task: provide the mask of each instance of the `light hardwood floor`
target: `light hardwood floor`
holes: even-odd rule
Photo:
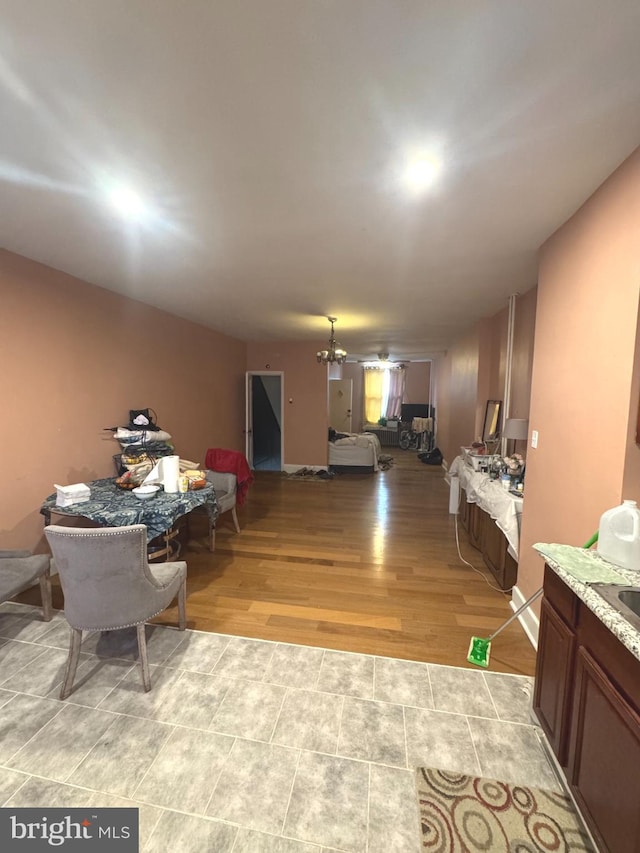
[[[395,457],[392,469],[372,475],[337,475],[327,482],[313,475],[313,482],[301,482],[278,473],[257,472],[245,506],[238,510],[241,534],[234,533],[230,516],[219,519],[215,554],[208,551],[205,517],[191,518],[191,538],[183,556],[188,562],[188,627],[200,630],[471,668],[466,659],[471,636],[487,636],[511,615],[509,595],[489,588],[483,577],[493,581],[478,552],[469,545],[465,531],[460,529],[461,554],[480,571],[480,575],[459,561],[456,549],[454,517],[448,514],[448,491],[442,468],[423,465],[414,452],[382,448]],[[535,652],[517,621],[492,642],[490,670],[530,675],[534,674]],[[176,624],[177,613],[174,607],[154,621]],[[54,588],[54,606],[62,607],[60,591]],[[37,592],[29,591],[22,600],[37,602]]]
[[[423,465],[412,451],[387,448],[394,457],[393,468],[373,475],[337,475],[327,482],[312,474],[313,482],[301,482],[278,473],[257,472],[245,506],[239,510],[241,534],[234,534],[230,517],[219,521],[214,555],[206,550],[206,527],[192,525],[193,536],[186,554],[189,566],[188,613],[190,627],[209,631],[472,668],[466,659],[471,636],[486,636],[510,616],[509,595],[489,588],[483,577],[492,580],[478,553],[468,543],[465,531],[460,529],[461,554],[483,573],[479,575],[459,561],[456,549],[454,517],[448,514],[448,491],[442,468]],[[535,651],[516,622],[492,642],[490,670],[532,675],[535,667]]]

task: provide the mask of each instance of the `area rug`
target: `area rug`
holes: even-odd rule
[[[510,784],[492,779],[471,776],[429,768],[417,768],[416,779],[419,805],[421,836],[421,850],[431,853],[475,853],[482,850],[491,853],[536,853],[580,851],[595,852],[569,798],[561,794],[546,790]]]

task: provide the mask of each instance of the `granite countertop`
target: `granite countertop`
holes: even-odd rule
[[[590,587],[593,583],[607,583],[640,587],[640,573],[613,565],[602,558],[597,552],[570,545],[538,543],[532,546],[544,559],[547,564],[577,596],[623,644],[640,661],[640,632],[595,590]]]

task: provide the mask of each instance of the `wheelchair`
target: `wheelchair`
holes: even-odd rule
[[[402,423],[398,441],[400,449],[405,450],[416,450],[418,451],[431,450],[433,437],[432,433],[426,430],[418,432],[413,429],[413,421]]]

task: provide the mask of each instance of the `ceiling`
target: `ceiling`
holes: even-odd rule
[[[372,357],[382,350],[399,359],[424,359],[443,351],[474,322],[503,308],[511,293],[526,291],[536,284],[536,250],[640,143],[640,3],[636,0],[321,0],[0,0],[0,243],[5,248],[243,340],[309,340],[312,352],[329,336],[328,314],[337,316],[336,337],[354,359]],[[422,194],[408,192],[401,179],[407,155],[427,150],[442,165],[434,185]],[[109,203],[105,190],[116,182],[130,185],[145,199],[146,215],[135,222],[123,219]]]

